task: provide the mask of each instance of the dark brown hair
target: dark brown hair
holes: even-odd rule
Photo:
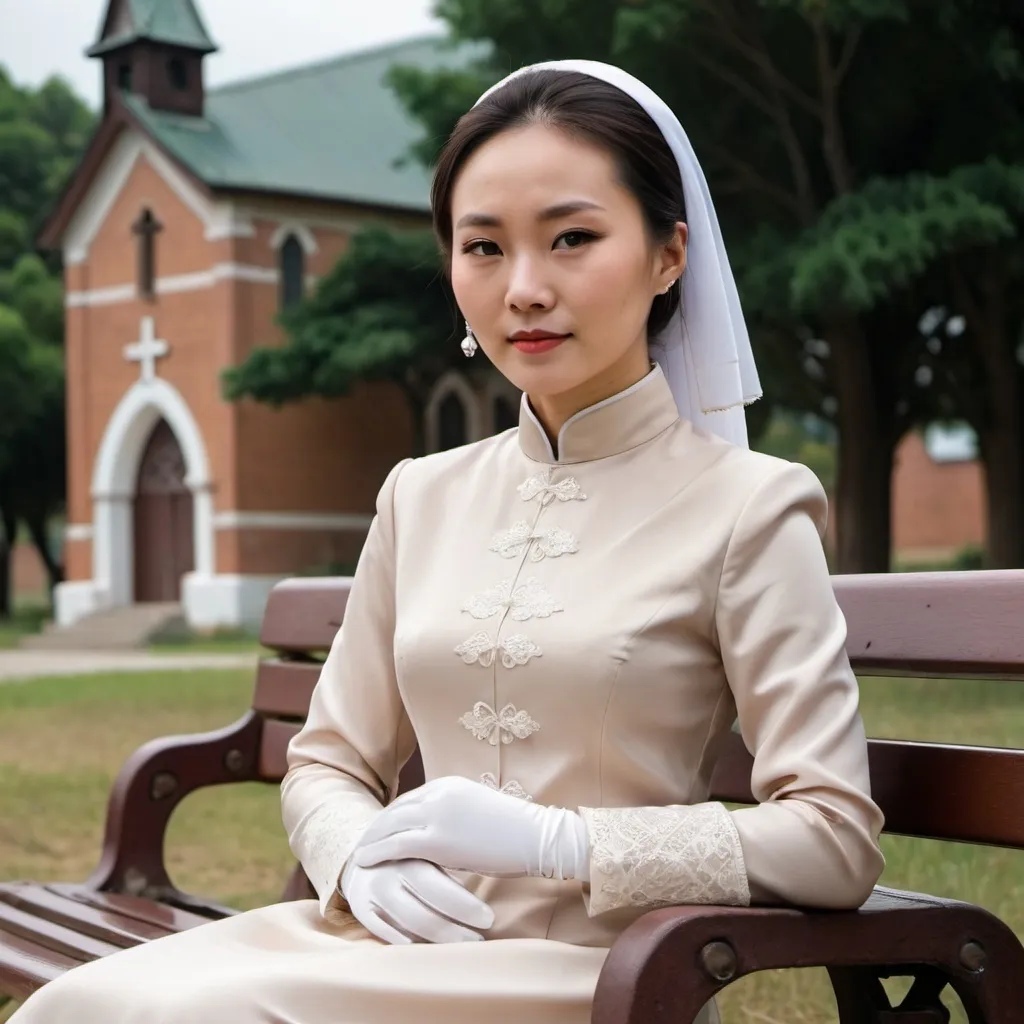
[[[452,239],[451,198],[457,176],[471,155],[483,144],[503,132],[540,122],[599,145],[614,158],[623,185],[636,197],[642,209],[648,234],[654,244],[667,243],[677,222],[686,220],[685,201],[678,164],[663,134],[641,105],[625,92],[597,78],[577,72],[542,70],[515,77],[462,116],[441,152],[434,173],[431,194],[434,227],[446,264],[450,264]],[[648,333],[653,336],[666,326],[678,307],[681,288],[678,280],[666,294],[654,297],[648,321]]]

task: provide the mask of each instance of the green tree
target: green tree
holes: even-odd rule
[[[1006,188],[995,203],[991,157],[1011,173],[1021,160],[1021,122],[1015,113],[1022,76],[1020,30],[1006,0],[596,0],[440,0],[437,9],[457,42],[486,44],[488,55],[462,72],[396,69],[392,84],[426,130],[414,155],[429,163],[459,114],[485,86],[516,65],[568,55],[613,61],[647,81],[679,115],[705,165],[737,273],[770,399],[794,410],[831,415],[838,430],[836,505],[839,571],[885,571],[889,561],[892,453],[904,432],[950,398],[944,376],[933,375],[934,387],[921,386],[920,367],[936,358],[918,324],[954,264],[982,295],[990,290],[984,271],[1017,245]],[[352,327],[363,300],[349,293],[344,308],[321,304],[320,315],[342,315]],[[315,357],[307,325],[292,338],[307,360]],[[398,308],[409,300],[399,277],[387,301]],[[423,355],[440,343],[440,331],[424,332]],[[306,382],[317,379],[316,364],[300,363]],[[259,372],[249,376],[246,394],[259,393]],[[371,350],[361,372],[373,374],[377,357]],[[284,355],[272,365],[287,374]]]
[[[884,571],[889,565],[892,454],[899,439],[914,421],[932,410],[937,397],[915,381],[926,348],[916,323],[933,300],[927,279],[952,260],[971,265],[979,250],[1003,242],[997,214],[950,177],[978,166],[995,151],[1016,152],[1012,91],[1002,70],[1015,65],[1006,35],[1009,5],[954,0],[926,5],[896,0],[716,2],[670,0],[623,9],[620,54],[672,102],[703,156],[736,254],[745,302],[759,347],[781,346],[780,363],[791,371],[770,381],[788,405],[806,389],[795,370],[811,343],[823,390],[833,400],[839,439],[836,503],[839,571]],[[1001,64],[991,55],[1001,45]]]
[[[3,396],[3,414],[0,418],[0,617],[10,612],[9,548],[20,526],[27,530],[47,567],[52,584],[61,579],[61,566],[48,541],[50,519],[60,510],[64,500],[65,462],[63,339],[63,292],[57,256],[42,257],[33,251],[36,234],[83,149],[94,122],[94,116],[63,80],[53,78],[36,90],[18,88],[0,66],[0,392]]]
[[[0,305],[0,394],[4,395],[3,414],[0,418],[0,481],[8,479],[17,468],[17,446],[25,430],[39,412],[40,404],[38,392],[33,389],[37,348],[22,318],[16,311]],[[0,615],[9,615],[9,558],[17,527],[17,519],[14,510],[0,500]]]
[[[311,396],[336,397],[347,393],[362,380],[386,380],[397,384],[405,394],[420,431],[427,398],[434,383],[461,355],[457,343],[457,312],[445,280],[433,235],[427,231],[393,231],[374,227],[354,236],[350,247],[308,300],[281,317],[291,339],[284,347],[256,347],[245,362],[225,373],[225,393],[232,399],[247,397],[277,405]],[[416,438],[416,451],[424,450],[421,433]]]

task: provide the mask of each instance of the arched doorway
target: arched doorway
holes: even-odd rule
[[[134,500],[134,598],[136,602],[173,602],[181,600],[181,578],[194,567],[193,495],[186,483],[186,463],[180,446],[167,420],[160,419],[152,431],[143,451],[137,476]]]

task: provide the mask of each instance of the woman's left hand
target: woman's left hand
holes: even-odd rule
[[[386,861],[417,859],[430,861],[445,868],[501,877],[529,876],[585,880],[588,873],[588,847],[586,829],[581,816],[571,811],[537,804],[502,793],[462,777],[442,777],[398,798],[373,820],[362,836],[352,856],[356,863],[366,868]]]

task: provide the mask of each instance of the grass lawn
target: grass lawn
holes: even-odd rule
[[[219,727],[235,719],[248,705],[252,684],[251,673],[220,671],[101,676],[0,686],[0,879],[82,880],[93,868],[99,848],[105,800],[114,773],[133,748],[153,736]],[[177,884],[243,909],[275,900],[289,871],[290,858],[280,823],[277,787],[247,784],[194,794],[171,821],[167,861]],[[1014,746],[1024,737],[1024,694],[1015,686],[997,682],[957,683],[867,679],[863,685],[863,709],[871,735]],[[1024,854],[886,837],[886,884],[963,898],[984,905],[1024,934]],[[824,972],[786,972],[747,979],[727,991],[721,1006],[726,1024],[832,1024],[836,1020]]]

